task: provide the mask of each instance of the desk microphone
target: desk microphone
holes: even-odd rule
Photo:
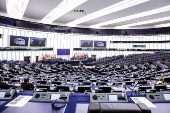
[[[132,94],[134,91],[139,82],[139,79],[132,90],[130,97],[132,97]]]

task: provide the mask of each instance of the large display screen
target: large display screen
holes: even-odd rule
[[[42,38],[30,37],[30,46],[39,47],[45,47],[46,42],[46,38]]]
[[[29,37],[17,36],[12,36],[11,34],[10,39],[10,46],[28,46],[28,41]]]
[[[94,47],[106,47],[106,41],[94,41]]]
[[[70,49],[57,49],[57,55],[70,55]]]
[[[93,47],[93,41],[91,40],[81,40],[81,47]]]
[[[51,96],[50,100],[55,100],[60,98],[60,94],[51,94]]]

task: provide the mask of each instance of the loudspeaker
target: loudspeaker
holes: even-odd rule
[[[121,31],[121,35],[127,36],[128,34],[128,32],[126,31]]]
[[[97,31],[96,34],[97,35],[100,33]]]
[[[71,30],[69,28],[68,33],[71,33]]]

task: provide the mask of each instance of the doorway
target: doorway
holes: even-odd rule
[[[38,62],[39,58],[39,56],[36,56],[36,64]]]
[[[30,56],[24,56],[24,61],[26,61],[30,63]]]
[[[96,61],[96,55],[91,55],[91,58],[94,60],[92,61]]]

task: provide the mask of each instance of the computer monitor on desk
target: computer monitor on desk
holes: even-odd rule
[[[86,81],[82,82],[82,85],[91,85],[91,82],[89,81]]]
[[[42,81],[37,81],[37,83],[43,84],[47,84],[47,81],[42,80],[44,81],[40,80]]]
[[[131,85],[135,83],[134,81],[126,81],[125,84],[127,85]]]
[[[61,85],[61,81],[52,81],[51,84],[56,85]]]
[[[152,87],[148,86],[140,86],[138,89],[138,91],[146,91],[146,89],[152,89]]]
[[[78,79],[78,82],[83,82],[85,80],[83,79]]]
[[[139,83],[137,84],[147,84],[147,81],[143,80],[141,80],[137,82]]]
[[[103,81],[99,81],[101,82],[96,82],[96,85],[100,85],[98,86],[102,85],[106,85],[107,83]]]
[[[115,86],[121,86],[122,84],[122,82],[116,82],[112,84]]]
[[[20,80],[18,79],[12,79],[11,82],[20,82]]]
[[[8,77],[4,77],[4,81],[10,81],[10,78]]]
[[[129,78],[124,78],[123,81],[131,81],[131,79]]]
[[[90,79],[91,82],[96,82],[98,80],[96,79]]]
[[[102,89],[102,93],[110,93],[111,91],[111,87],[109,86],[100,86],[99,89]]]
[[[50,86],[48,85],[37,85],[36,88],[46,88],[48,92],[50,90]]]
[[[35,91],[38,92],[47,92],[48,91],[47,88],[36,88]]]
[[[156,91],[160,91],[162,88],[162,90],[166,90],[167,89],[166,85],[155,85],[155,87]]]
[[[69,86],[63,85],[57,85],[55,89],[54,90],[58,92],[58,91],[63,92],[69,92],[70,90]]]
[[[84,93],[86,91],[91,91],[91,87],[89,86],[78,86],[78,90],[76,91]]]
[[[164,82],[169,83],[170,83],[170,77],[164,77]]]

